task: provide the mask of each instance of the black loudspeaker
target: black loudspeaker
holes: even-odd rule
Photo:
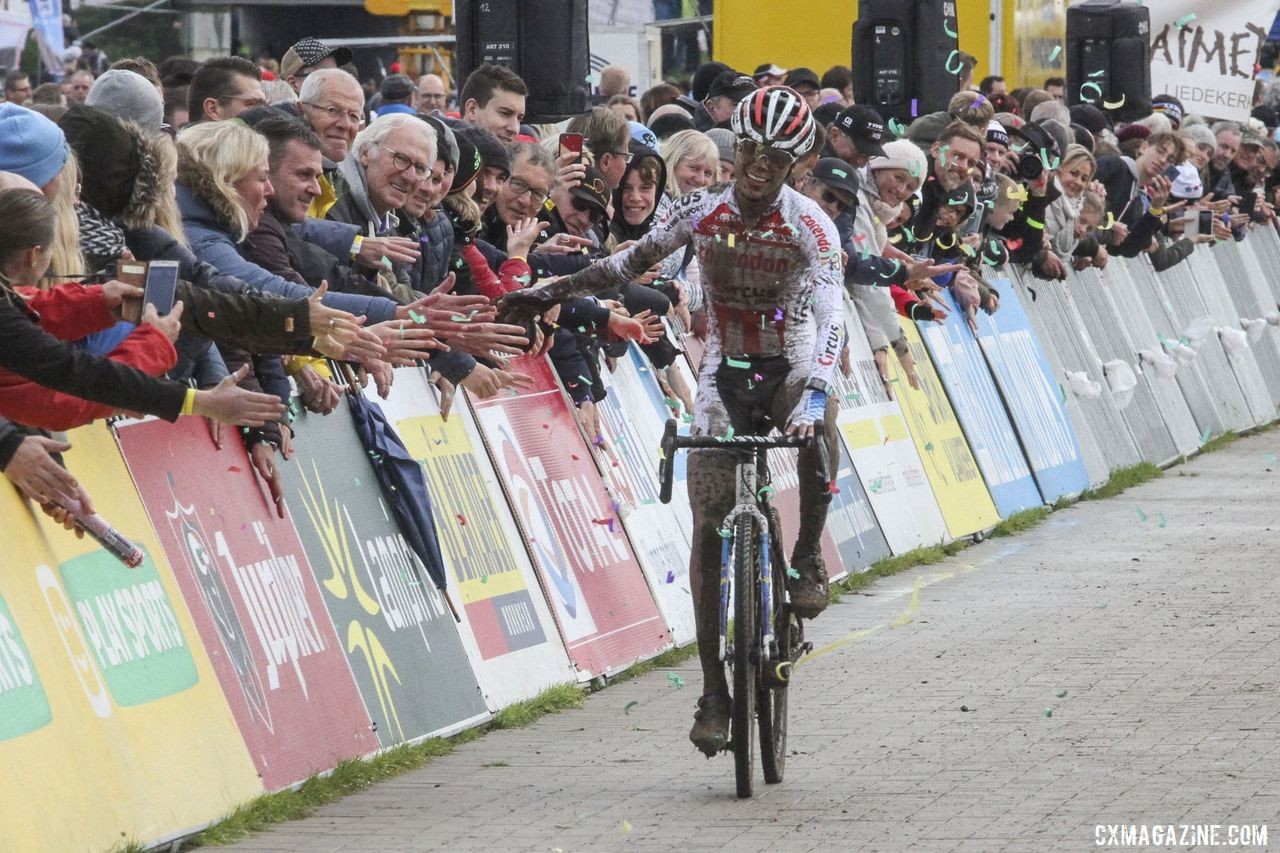
[[[589,33],[588,28],[588,0],[455,0],[456,52],[459,86],[479,64],[492,63],[509,67],[524,80],[529,90],[526,105],[526,123],[540,123],[560,120],[589,110],[591,105]]]
[[[887,121],[891,117],[908,124],[916,116],[947,109],[950,98],[959,90],[961,68],[956,17],[955,0],[858,0],[858,20],[853,24],[852,61],[855,102],[875,107]]]
[[[1066,46],[1067,104],[1090,103],[1108,111],[1119,121],[1137,120],[1151,112],[1152,88],[1150,70],[1150,15],[1147,6],[1119,0],[1086,0],[1067,7]]]

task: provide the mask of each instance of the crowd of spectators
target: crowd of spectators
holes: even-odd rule
[[[695,69],[689,90],[665,81],[635,96],[626,70],[611,66],[599,73],[595,107],[560,124],[528,125],[525,81],[504,66],[482,65],[454,91],[445,77],[390,74],[375,88],[360,85],[348,50],[305,37],[276,61],[238,58],[84,61],[62,81],[38,86],[18,71],[6,76],[0,120],[0,318],[8,342],[0,350],[0,467],[17,488],[64,521],[68,505],[92,503],[57,458],[69,445],[50,434],[117,414],[198,415],[241,426],[255,468],[279,500],[278,460],[293,453],[293,406],[330,414],[355,382],[387,395],[396,366],[425,363],[446,408],[458,386],[483,399],[524,383],[507,358],[527,351],[547,352],[590,437],[599,435],[595,407],[607,392],[601,375],[632,341],[640,344],[676,415],[692,409],[692,391],[674,365],[684,347],[707,330],[700,268],[692,251],[677,252],[616,292],[574,301],[529,326],[500,323],[495,304],[504,293],[580,269],[642,238],[679,196],[732,178],[737,140],[727,125],[735,104],[761,86],[788,85],[806,100],[821,125],[821,144],[795,164],[790,181],[831,217],[841,238],[848,295],[882,371],[893,354],[917,382],[900,318],[928,321],[946,317],[945,287],[968,318],[1000,307],[984,276],[1010,262],[1050,281],[1121,256],[1147,255],[1157,271],[1181,262],[1201,244],[1242,238],[1249,228],[1273,223],[1280,177],[1280,90],[1267,89],[1249,122],[1209,122],[1162,94],[1147,117],[1120,125],[1099,105],[1065,106],[1063,80],[1011,91],[997,75],[957,92],[945,110],[899,125],[852,101],[852,74],[762,64],[749,74],[712,61]],[[142,305],[137,270],[159,260],[177,263],[180,282],[172,311]],[[945,263],[956,270],[930,281],[920,274]],[[580,135],[583,144],[565,149],[563,135]]]

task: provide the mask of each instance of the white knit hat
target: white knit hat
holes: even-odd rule
[[[868,162],[868,169],[872,171],[883,169],[903,169],[919,182],[923,182],[927,174],[928,163],[924,152],[913,143],[905,139],[898,139],[884,145],[885,156],[873,158]]]

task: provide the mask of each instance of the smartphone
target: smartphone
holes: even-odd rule
[[[114,279],[126,284],[141,288],[145,287],[148,270],[148,264],[144,262],[128,261],[123,261],[116,265]],[[121,307],[121,316],[124,321],[136,324],[140,323],[144,302],[135,298],[131,298],[124,301]]]
[[[1205,234],[1212,235],[1213,231],[1213,222],[1214,216],[1212,210],[1188,210],[1183,217],[1185,223],[1183,235],[1188,237]]]
[[[148,304],[154,305],[158,316],[164,316],[171,312],[175,302],[179,268],[178,261],[153,261],[148,263],[142,303],[144,307]]]
[[[1238,209],[1240,213],[1252,215],[1254,211],[1258,196],[1256,192],[1249,192],[1244,194],[1239,203]]]
[[[573,153],[575,158],[579,158],[583,149],[584,138],[583,134],[563,133],[559,137],[559,154],[561,157],[568,153]]]
[[[1172,182],[1176,180],[1180,174],[1177,165],[1166,168],[1162,174],[1165,178]]]

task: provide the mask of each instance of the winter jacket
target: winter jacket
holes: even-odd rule
[[[1099,158],[1096,179],[1106,187],[1108,211],[1130,230],[1124,242],[1111,248],[1111,253],[1124,257],[1135,257],[1148,250],[1153,236],[1164,227],[1161,219],[1149,213],[1150,200],[1138,185],[1136,163],[1129,157],[1108,155]]]
[[[185,183],[177,184],[178,203],[192,251],[196,257],[223,273],[240,279],[253,289],[289,298],[308,298],[312,290],[282,278],[249,261],[240,254],[237,244],[225,223],[206,202],[196,196]],[[397,302],[388,298],[336,293],[327,293],[322,301],[328,306],[358,315],[366,315],[370,324],[394,319]]]

